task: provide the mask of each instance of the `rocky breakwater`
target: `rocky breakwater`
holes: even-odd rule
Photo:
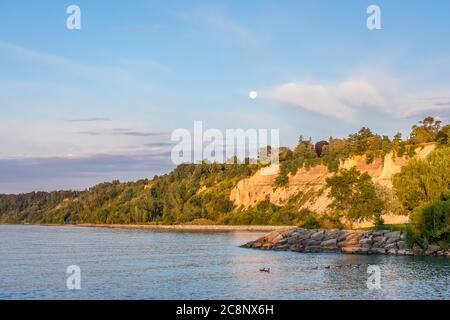
[[[287,250],[299,252],[338,252],[350,254],[380,254],[403,255],[425,255],[450,256],[450,249],[444,249],[437,245],[430,245],[426,248],[422,248],[417,245],[410,247],[405,240],[405,233],[398,231],[369,231],[326,229],[317,229],[287,228],[274,231],[256,240],[243,245],[242,247],[269,250]]]

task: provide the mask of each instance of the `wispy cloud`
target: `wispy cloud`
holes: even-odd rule
[[[48,65],[59,67],[71,70],[71,71],[91,77],[95,77],[99,74],[99,70],[91,66],[86,65],[77,61],[60,56],[39,51],[11,43],[0,40],[0,50],[6,51],[11,53],[15,56],[24,57],[31,60]]]
[[[170,160],[170,151],[147,151],[142,153],[122,154],[98,154],[81,157],[49,157],[27,158],[0,159],[0,193],[15,193],[39,190],[47,191],[57,189],[83,189],[100,182],[117,179],[126,181],[152,177],[156,174],[165,173],[174,167]]]
[[[77,134],[94,135],[110,135],[120,136],[143,137],[152,137],[169,136],[171,132],[167,131],[144,131],[136,130],[125,128],[115,128],[102,131],[94,131],[90,130],[86,131],[78,131]],[[94,120],[76,121],[71,122],[85,122],[104,121],[100,120],[92,119]]]
[[[301,110],[305,110],[329,117],[350,121],[355,119],[360,115],[364,115],[366,111],[388,115],[394,118],[418,117],[438,113],[450,114],[450,89],[440,89],[436,88],[429,90],[412,86],[398,80],[398,78],[388,74],[373,73],[367,72],[367,76],[360,76],[352,77],[337,83],[323,83],[293,82],[279,84],[261,92],[261,97],[283,105],[293,106]],[[440,100],[432,100],[435,96],[440,96]]]
[[[112,120],[108,118],[96,117],[91,117],[89,118],[81,118],[67,119],[68,122],[75,122],[73,123],[82,122],[91,122],[106,121],[110,121]]]
[[[255,49],[259,48],[260,44],[256,35],[248,26],[240,22],[231,16],[226,10],[218,8],[203,8],[201,9],[194,10],[187,12],[181,13],[180,16],[214,35],[218,39],[226,41],[230,41],[246,49]]]
[[[116,132],[113,134],[118,135],[130,136],[143,137],[148,137],[161,136],[168,135],[171,133],[163,131],[161,132],[142,131],[125,131],[123,132]]]

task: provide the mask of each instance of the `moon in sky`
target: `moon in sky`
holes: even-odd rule
[[[249,93],[249,97],[252,99],[256,99],[258,95],[259,94],[255,91],[250,91]]]

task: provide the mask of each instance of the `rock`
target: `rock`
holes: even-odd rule
[[[386,252],[387,251],[383,248],[375,247],[369,249],[369,253],[374,254],[385,254]]]
[[[428,245],[428,246],[425,252],[427,254],[433,254],[440,250],[441,248],[440,246],[436,245]]]
[[[271,242],[273,243],[277,243],[284,239],[284,238],[283,234],[281,234],[277,235],[275,238],[273,238]]]
[[[271,248],[272,250],[281,251],[285,251],[289,249],[291,247],[287,244],[283,244],[285,245],[276,245]]]
[[[337,240],[338,242],[342,242],[342,241],[346,240],[347,234],[345,230],[339,230]]]
[[[389,243],[391,244],[387,244],[384,248],[387,250],[398,249],[397,247],[397,243]]]
[[[372,245],[373,241],[371,237],[369,238],[364,238],[359,241],[360,244],[364,246],[365,245]]]
[[[304,247],[300,245],[291,245],[289,248],[289,250],[296,252],[302,252],[304,251]]]
[[[387,238],[383,236],[375,236],[373,239],[373,240],[374,247],[376,243],[379,246],[383,245],[386,242]]]
[[[328,239],[330,240],[326,240],[322,242],[321,242],[320,246],[323,247],[336,247],[337,249],[337,239]]]
[[[346,234],[346,236],[345,240],[350,242],[353,241],[358,241],[362,238],[362,234],[361,234],[357,232],[353,231],[354,232],[350,232]]]
[[[339,233],[340,230],[336,229],[331,229],[326,231],[324,236],[323,241],[334,239],[336,239],[338,237]]]
[[[361,247],[355,252],[358,254],[368,254],[370,249],[371,248],[367,248]]]
[[[310,239],[314,240],[321,241],[324,239],[325,235],[325,231],[323,230],[315,232],[311,235]]]
[[[399,250],[404,250],[409,248],[406,242],[407,241],[398,241],[397,244]]]
[[[385,231],[375,231],[371,234],[375,237],[373,238],[378,237],[382,237],[384,235]]]
[[[421,247],[416,244],[414,244],[412,248],[412,251],[414,255],[423,255],[424,251]]]
[[[308,246],[320,246],[321,242],[322,241],[311,239],[306,239],[308,240],[304,240],[302,243],[305,247]]]
[[[341,248],[341,252],[346,253],[350,253],[352,254],[357,253],[360,248],[361,247],[355,246],[346,246]]]
[[[397,242],[401,240],[401,232],[399,231],[395,231],[393,232],[389,232],[384,235],[387,239],[386,242],[389,243]]]
[[[304,252],[314,253],[316,252],[320,252],[322,251],[320,246],[306,246]]]
[[[358,247],[360,246],[359,241],[355,240],[353,240],[349,241],[345,240],[346,241],[338,242],[337,246],[340,247]]]
[[[398,249],[394,248],[392,249],[387,250],[387,252],[388,254],[397,255],[398,251]]]
[[[296,232],[295,238],[299,240],[302,240],[309,239],[311,235],[311,233],[312,235],[315,231],[307,229],[297,229]]]

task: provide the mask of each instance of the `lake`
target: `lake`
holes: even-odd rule
[[[289,252],[261,251],[241,248],[238,246],[263,234],[253,232],[173,232],[153,230],[140,230],[63,227],[0,225],[0,299],[448,299],[450,295],[450,257],[413,257],[374,255],[312,254]],[[81,271],[81,290],[69,290],[66,286],[66,268],[71,265],[78,265]],[[368,290],[366,283],[369,275],[366,268],[370,265],[378,265],[381,273],[381,289]],[[271,273],[259,272],[263,267],[271,268]]]

